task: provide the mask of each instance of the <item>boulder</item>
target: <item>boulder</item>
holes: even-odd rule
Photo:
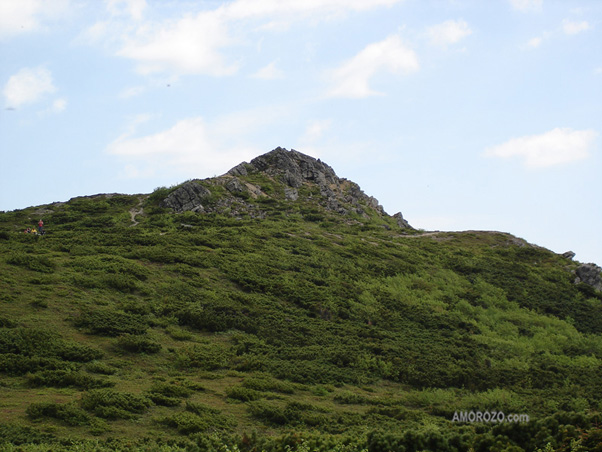
[[[592,287],[598,291],[602,291],[602,268],[592,263],[583,264],[576,269],[575,274],[576,272],[575,284],[582,283],[586,284]]]
[[[562,257],[572,260],[575,256],[576,255],[575,253],[571,251],[568,251],[564,253],[563,252]]]
[[[198,181],[191,181],[185,183],[168,195],[161,203],[161,207],[165,207],[170,208],[179,213],[186,211],[204,212],[203,203],[211,197],[211,192]]]

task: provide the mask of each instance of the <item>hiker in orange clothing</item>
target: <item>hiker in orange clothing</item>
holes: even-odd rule
[[[43,224],[44,224],[41,218],[38,223],[38,233],[43,234]]]

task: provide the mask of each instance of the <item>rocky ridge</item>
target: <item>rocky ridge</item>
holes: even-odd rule
[[[294,150],[288,150],[279,147],[270,152],[255,158],[248,163],[242,162],[220,177],[202,180],[192,180],[181,185],[160,202],[162,207],[166,207],[178,212],[226,213],[237,218],[245,214],[253,218],[264,218],[267,213],[259,201],[272,200],[285,203],[308,202],[321,207],[326,211],[346,216],[355,214],[367,219],[374,216],[392,218],[400,228],[412,228],[400,212],[390,217],[374,197],[366,195],[356,183],[343,178],[339,178],[331,167],[320,160]]]

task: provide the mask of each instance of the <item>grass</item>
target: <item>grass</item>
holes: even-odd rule
[[[527,246],[507,234],[485,232],[421,234],[400,231],[365,207],[373,219],[339,217],[306,198],[312,187],[302,187],[296,203],[284,201],[283,187],[267,176],[255,175],[248,181],[262,187],[265,197],[243,199],[266,213],[264,219],[236,219],[220,213],[174,215],[157,205],[173,189],[160,189],[141,202],[144,208],[134,227],[128,211],[141,203],[139,196],[77,198],[65,204],[46,206],[46,236],[32,236],[20,232],[39,218],[34,208],[0,214],[0,434],[0,450],[68,447],[67,443],[89,450],[127,450],[127,444],[152,450],[204,449],[327,450],[495,450],[563,449],[573,439],[586,445],[600,434],[600,370],[602,363],[602,295],[572,284],[571,270],[578,265],[548,251]],[[453,424],[453,413],[462,410],[494,410],[530,414],[529,425]]]

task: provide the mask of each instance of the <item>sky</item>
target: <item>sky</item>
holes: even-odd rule
[[[508,232],[558,253],[574,250],[576,261],[602,263],[602,0],[0,0],[0,210],[9,211],[97,193],[149,193],[158,187],[175,185],[189,179],[212,177],[279,146],[318,157],[380,201],[389,215],[400,211],[413,227],[429,230],[494,230]]]

